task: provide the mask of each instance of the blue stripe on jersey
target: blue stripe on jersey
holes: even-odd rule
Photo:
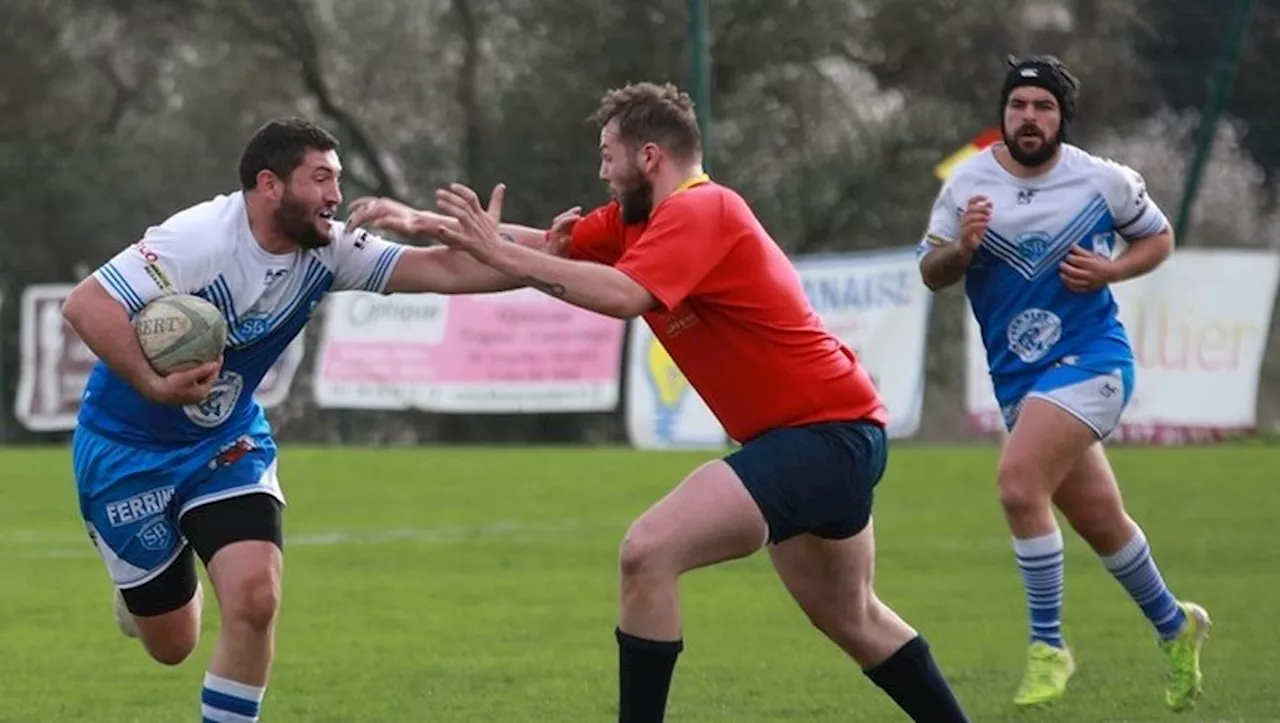
[[[309,303],[308,299],[321,287],[332,282],[333,275],[323,263],[313,257],[309,259],[309,263],[304,275],[304,279],[295,298],[270,320],[270,326],[273,328],[291,315],[304,303]]]
[[[1054,249],[1050,256],[1046,258],[1045,268],[1055,268],[1069,254],[1071,247],[1075,245],[1093,230],[1103,218],[1109,217],[1110,211],[1103,196],[1098,195],[1085,208],[1055,239]]]
[[[203,290],[198,293],[219,308],[228,320],[228,345],[234,348],[244,347],[260,341],[264,335],[271,332],[299,308],[304,301],[333,278],[332,274],[322,262],[315,258],[310,258],[302,283],[294,298],[287,303],[283,309],[268,319],[265,332],[258,333],[248,336],[241,331],[240,316],[235,311],[234,302],[225,279],[221,276]]]
[[[225,307],[224,309],[228,316],[228,320],[234,325],[239,319],[239,315],[235,308],[234,297],[224,276],[219,275],[213,282],[211,286],[216,289],[220,296],[225,302]]]
[[[222,276],[220,276],[207,286],[196,294],[209,301],[222,311],[228,321],[229,329],[229,338],[234,336],[235,322],[237,318],[232,299]]]
[[[1019,254],[1016,246],[992,230],[988,228],[983,238],[993,254],[1007,263],[1027,279],[1035,277],[1034,268],[1030,261],[1022,258]]]
[[[379,291],[385,284],[385,280],[393,264],[394,260],[398,257],[400,250],[398,247],[390,247],[383,250],[380,255],[375,267],[364,287],[367,291]]]
[[[140,297],[132,288],[124,276],[110,263],[106,263],[100,270],[101,278],[121,297],[129,311],[137,313],[144,305]]]
[[[1056,234],[1048,242],[1047,247],[1037,259],[1026,258],[1021,252],[1018,244],[1011,242],[991,229],[987,229],[984,240],[994,255],[1003,260],[1029,280],[1056,266],[1069,252],[1071,247],[1076,243],[1109,212],[1105,199],[1101,194],[1097,194]]]
[[[240,333],[240,325],[241,317],[236,311],[233,296],[224,276],[218,276],[200,295],[205,296],[221,310],[228,321],[228,343],[232,346],[242,346],[252,341]]]
[[[1100,194],[1096,194],[1081,210],[1054,238],[1055,244],[1065,241],[1068,247],[1079,239],[1087,229],[1091,227],[1109,211],[1105,198]]]

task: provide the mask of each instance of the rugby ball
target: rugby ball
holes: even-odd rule
[[[189,294],[174,294],[157,298],[146,305],[133,317],[133,326],[144,354],[156,371],[163,375],[215,360],[223,353],[228,333],[228,324],[222,313],[216,306],[200,297]]]

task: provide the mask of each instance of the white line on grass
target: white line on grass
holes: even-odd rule
[[[546,539],[569,532],[578,533],[587,528],[625,530],[625,521],[610,523],[599,521],[589,524],[577,519],[568,519],[533,524],[510,520],[497,521],[481,525],[450,525],[358,531],[354,530],[286,533],[285,550],[294,547],[372,546],[402,542],[418,544],[445,544],[465,541],[520,537],[526,539]],[[36,530],[14,530],[0,533],[0,558],[35,559],[98,557],[87,536]]]

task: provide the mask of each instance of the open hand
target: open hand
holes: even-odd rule
[[[555,217],[551,226],[547,232],[546,241],[540,250],[553,255],[563,256],[570,245],[572,240],[572,232],[577,223],[582,217],[580,206],[576,206],[561,213]]]
[[[466,185],[454,183],[447,188],[437,190],[436,197],[439,208],[456,222],[444,225],[439,232],[440,240],[449,247],[467,251],[482,261],[489,257],[492,251],[502,243],[499,227],[505,187],[502,183],[495,186],[487,209],[481,206],[479,198],[473,190]]]
[[[424,233],[431,233],[429,219],[422,212],[396,200],[382,197],[360,197],[349,204],[350,213],[346,222],[347,228],[351,230],[362,228],[387,230],[402,236],[411,236]]]

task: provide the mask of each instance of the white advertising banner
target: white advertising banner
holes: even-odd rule
[[[399,410],[406,409],[462,413],[573,412],[615,409],[619,395],[624,322],[571,306],[530,288],[495,294],[468,295],[336,293],[327,298],[321,347],[317,355],[314,383],[317,405],[332,408]]]
[[[1229,433],[1254,429],[1260,370],[1268,338],[1280,269],[1280,255],[1267,251],[1212,249],[1180,249],[1155,272],[1112,287],[1137,361],[1135,394],[1113,439],[1117,441],[1173,443],[1215,439]],[[967,410],[973,423],[986,432],[1002,427],[976,322],[967,311]]]
[[[42,284],[25,287],[21,296],[20,343],[21,366],[14,415],[28,429],[34,431],[66,431],[74,428],[84,387],[97,358],[62,317],[62,303],[75,286],[68,284]],[[269,408],[281,402],[287,397],[295,374],[305,354],[304,335],[299,334],[281,357],[266,374],[255,395],[263,406]]]
[[[654,335],[646,322],[637,319],[630,322],[626,384],[626,429],[630,445],[642,449],[715,449],[725,447],[728,443],[726,432],[699,394],[691,387],[686,378]]]
[[[923,399],[926,335],[932,296],[920,281],[914,248],[891,251],[800,257],[794,261],[809,299],[830,330],[853,349],[872,376],[884,398],[891,421],[888,434],[894,438],[910,438],[919,427]],[[632,445],[649,449],[721,446],[725,441],[724,430],[656,341],[644,322],[633,322],[627,367],[627,431]]]

